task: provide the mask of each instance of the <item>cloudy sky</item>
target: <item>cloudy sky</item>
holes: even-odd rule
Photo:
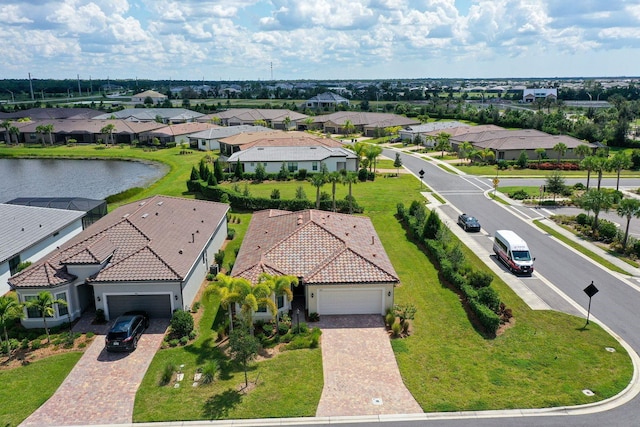
[[[461,77],[466,78],[512,77],[635,76],[640,75],[640,0],[212,0],[1,0],[0,5],[2,64],[0,78],[27,78],[29,72],[36,78],[123,78],[210,80],[371,79]]]

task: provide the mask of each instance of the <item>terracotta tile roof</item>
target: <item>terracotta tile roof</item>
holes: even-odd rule
[[[184,280],[214,233],[226,218],[226,214],[229,208],[226,204],[164,196],[155,196],[148,199],[122,206],[96,222],[46,257],[8,280],[11,285],[17,287],[47,287],[58,283],[43,279],[53,276],[47,269],[54,269],[53,277],[66,278],[72,277],[66,271],[66,264],[98,264],[108,260],[108,265],[90,279],[94,282],[151,281]]]
[[[385,251],[369,218],[315,210],[308,210],[296,212],[273,210],[255,212],[232,271],[232,276],[243,277],[255,283],[260,272],[275,272],[273,274],[288,274],[300,277],[306,284],[375,283],[397,283],[399,279]]]
[[[13,277],[10,282],[14,287],[53,287],[65,284],[71,282],[76,279],[76,276],[67,273],[65,269],[62,269],[48,262],[44,262],[37,268],[30,268]]]

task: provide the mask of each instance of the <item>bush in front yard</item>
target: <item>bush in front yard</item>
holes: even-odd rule
[[[181,338],[187,336],[194,330],[194,322],[193,318],[191,314],[185,311],[181,310],[176,310],[173,315],[171,322],[171,326],[172,334],[177,337]]]

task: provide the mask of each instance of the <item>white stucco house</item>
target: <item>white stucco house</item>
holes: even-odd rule
[[[246,132],[269,132],[273,130],[265,126],[243,125],[239,125],[237,126],[218,126],[199,132],[189,135],[189,143],[191,147],[203,151],[220,150],[220,139]]]
[[[82,231],[83,227],[82,219],[87,212],[9,204],[2,203],[0,207],[0,295],[4,295],[11,289],[8,283],[9,278],[16,273],[19,264],[27,261],[35,262]]]
[[[140,93],[134,94],[131,98],[131,102],[136,103],[144,103],[148,98],[152,100],[153,104],[160,104],[164,102],[164,101],[168,99],[167,95],[152,90],[148,90]]]
[[[50,291],[55,298],[65,300],[68,307],[57,306],[53,317],[46,321],[50,327],[78,318],[86,310],[102,309],[109,320],[129,310],[145,310],[153,317],[170,317],[175,309],[188,309],[192,304],[217,253],[227,236],[227,204],[162,196],[156,196],[119,207],[26,269],[9,279],[9,283],[16,291],[20,302],[25,303],[42,291]],[[40,313],[32,309],[26,310],[22,323],[27,328],[43,327]]]
[[[308,313],[317,313],[321,315],[340,314],[384,314],[394,303],[394,287],[399,284],[399,279],[369,218],[310,209],[296,212],[276,210],[265,210],[254,213],[232,271],[231,275],[256,283],[262,273],[273,275],[291,275],[299,278],[299,285],[293,288],[294,299],[303,304]],[[267,320],[272,318],[266,308],[262,306],[253,318]],[[292,303],[284,299],[275,301],[280,311],[289,311]]]
[[[556,100],[558,96],[558,88],[527,88],[523,90],[523,102],[533,102],[537,99],[541,99],[545,100],[548,99],[552,100]]]

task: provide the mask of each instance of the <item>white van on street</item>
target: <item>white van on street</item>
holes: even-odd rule
[[[494,237],[494,242],[493,249],[498,258],[507,266],[511,272],[516,273],[532,275],[534,270],[533,261],[536,259],[531,257],[530,251],[525,241],[514,232],[510,230],[496,230]]]

